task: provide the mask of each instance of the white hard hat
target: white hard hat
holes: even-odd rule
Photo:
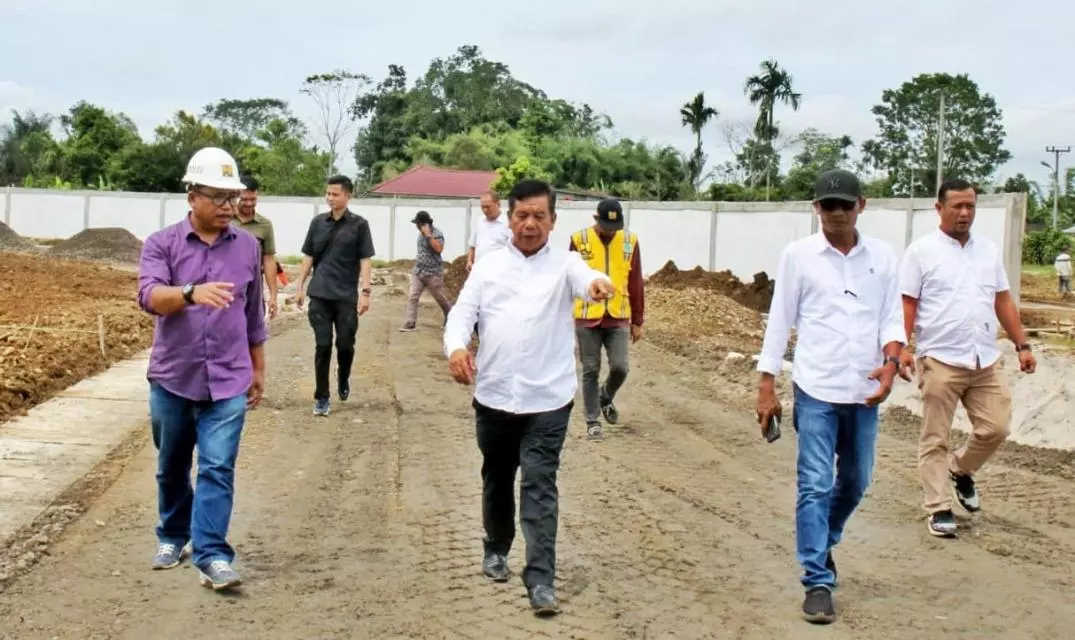
[[[196,152],[190,159],[188,163],[186,173],[181,181],[189,185],[200,185],[219,189],[232,190],[242,190],[244,186],[240,179],[238,166],[235,160],[229,153],[222,149],[214,147],[207,147]]]

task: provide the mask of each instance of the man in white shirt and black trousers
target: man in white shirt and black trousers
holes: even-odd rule
[[[781,406],[773,385],[780,372],[791,327],[798,329],[792,372],[794,399],[792,422],[798,438],[796,526],[797,559],[803,570],[801,582],[806,591],[801,615],[812,623],[831,623],[835,618],[831,594],[837,580],[832,552],[871,481],[878,424],[878,406],[888,397],[899,368],[899,355],[906,340],[901,303],[897,288],[898,262],[893,249],[883,241],[865,236],[856,230],[857,219],[866,205],[858,178],[848,171],[834,170],[820,175],[815,186],[814,210],[820,218],[821,232],[788,244],[779,258],[775,287],[758,367],[761,377],[756,408],[764,435],[771,418],[781,416]]]
[[[473,403],[476,415],[478,445],[482,453],[484,548],[483,574],[497,582],[508,581],[507,557],[515,534],[514,478],[521,467],[520,518],[526,546],[526,564],[521,575],[532,607],[538,615],[551,615],[560,611],[553,584],[558,516],[557,470],[577,387],[573,306],[575,296],[603,302],[615,292],[607,275],[589,268],[577,253],[549,244],[548,239],[556,221],[554,190],[546,182],[526,179],[516,184],[509,195],[509,222],[513,241],[487,254],[475,264],[448,317],[443,344],[454,380],[465,385],[476,381]],[[480,341],[476,361],[468,349],[475,319],[480,323]]]

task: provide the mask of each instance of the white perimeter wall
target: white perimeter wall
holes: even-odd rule
[[[783,245],[817,231],[817,221],[808,202],[737,203],[703,202],[624,202],[629,227],[638,234],[646,276],[672,260],[684,271],[699,265],[712,271],[729,270],[748,282],[760,270],[773,275]],[[185,195],[8,188],[0,192],[3,196],[3,221],[20,235],[39,238],[67,238],[86,228],[123,227],[142,239],[162,227],[180,220],[187,210]],[[453,259],[464,253],[472,225],[482,214],[477,200],[354,199],[349,207],[370,221],[378,260],[414,258],[417,232],[410,221],[418,210],[428,210],[446,237],[445,258]],[[870,201],[859,221],[859,230],[887,241],[900,256],[908,243],[936,228],[937,218],[930,199],[883,199]],[[1001,246],[1014,294],[1018,300],[1026,197],[1021,194],[980,195],[974,230]],[[311,216],[328,209],[321,199],[261,196],[257,209],[274,223],[278,256],[298,255]],[[560,202],[553,241],[566,247],[572,232],[591,223],[596,202]]]

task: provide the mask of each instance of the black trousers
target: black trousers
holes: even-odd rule
[[[308,317],[315,336],[315,399],[326,399],[330,398],[329,387],[329,374],[331,362],[334,332],[337,357],[338,380],[343,383],[349,380],[355,353],[354,348],[359,321],[356,302],[310,297],[308,304]]]
[[[519,517],[526,546],[526,563],[521,579],[527,587],[553,584],[556,558],[555,549],[558,525],[558,501],[557,474],[562,450],[574,401],[556,410],[533,414],[512,414],[484,406],[475,400],[477,440],[482,456],[484,546],[486,551],[508,555],[515,535],[515,502],[513,492],[516,471],[521,468],[520,503]]]

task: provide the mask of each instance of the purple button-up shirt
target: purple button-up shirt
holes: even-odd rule
[[[251,234],[229,225],[212,245],[208,245],[195,234],[188,215],[182,221],[150,234],[141,252],[138,301],[142,309],[152,314],[149,304],[151,290],[158,285],[179,286],[221,281],[233,283],[234,300],[228,308],[219,310],[199,305],[191,305],[171,315],[157,317],[153,344],[147,378],[174,394],[194,401],[227,399],[246,393],[252,383],[252,362],[248,349],[266,342],[267,334],[264,316],[259,242]]]

